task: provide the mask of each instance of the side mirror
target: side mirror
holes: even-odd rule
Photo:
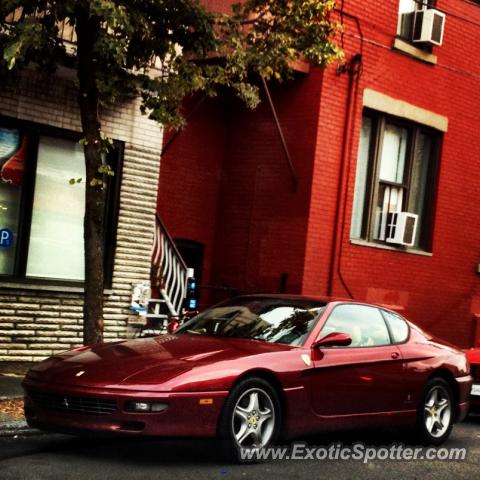
[[[345,333],[337,332],[333,332],[318,340],[313,343],[312,348],[330,347],[339,346],[346,346],[350,345],[352,341],[352,337]]]

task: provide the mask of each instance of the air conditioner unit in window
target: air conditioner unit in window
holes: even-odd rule
[[[442,46],[445,21],[445,15],[444,13],[432,8],[426,8],[415,12],[412,39],[412,43],[423,43]]]
[[[418,220],[418,216],[419,215],[407,212],[398,212],[394,213],[390,213],[387,219],[386,238],[386,242],[391,243],[408,246],[413,246],[415,241],[416,232]]]

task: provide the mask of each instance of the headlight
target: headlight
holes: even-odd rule
[[[166,411],[168,408],[168,404],[164,403],[156,402],[134,401],[128,401],[125,405],[125,410],[129,412],[146,413],[152,412],[153,413],[160,413]]]

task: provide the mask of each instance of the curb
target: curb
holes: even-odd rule
[[[19,420],[9,419],[8,418],[0,422],[0,438],[4,437],[8,437],[29,436],[36,435],[46,433],[42,431],[35,428],[31,428],[27,423],[25,419]]]
[[[0,438],[13,437],[13,438],[31,436],[40,435],[46,433],[39,430],[33,429],[27,426],[22,427],[10,428],[0,429]]]
[[[39,430],[31,428],[28,426],[25,420],[20,420],[10,419],[7,414],[5,419],[4,417],[0,423],[0,438],[4,437],[8,437],[27,436],[43,433]],[[16,400],[22,398],[15,396],[16,397],[6,396],[0,396],[0,401],[9,400]]]
[[[0,425],[0,437],[7,437],[28,436],[40,434],[45,433],[39,430],[29,427],[24,419],[23,420],[16,421],[6,422]]]

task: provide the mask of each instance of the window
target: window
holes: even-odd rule
[[[406,341],[409,335],[409,328],[407,322],[402,318],[400,316],[388,311],[382,310],[382,313],[387,323],[394,343],[402,343]]]
[[[69,184],[69,179],[85,178],[85,165],[83,147],[76,142],[41,136],[38,148],[36,174],[26,272],[26,277],[54,278],[84,280],[83,220],[85,208],[85,182]]]
[[[432,7],[435,5],[435,1],[431,0],[399,0],[399,13],[397,31],[398,36],[408,41],[411,41],[413,33],[415,11],[421,10],[427,7]]]
[[[408,212],[419,215],[414,243],[414,248],[426,250],[430,250],[431,246],[432,212],[438,151],[440,142],[438,132],[426,127],[367,110],[363,118],[357,164],[357,170],[351,228],[351,238],[386,244],[387,230],[394,213]],[[401,246],[389,243],[390,246]]]
[[[83,148],[78,142],[79,136],[48,128],[12,121],[0,121],[0,278],[21,281],[31,279],[57,281],[82,282],[84,278],[83,222],[85,205],[85,165]],[[107,223],[105,235],[106,247],[106,279],[109,284],[113,250],[113,230],[116,218],[114,213],[117,194],[120,146],[116,145],[108,160],[117,173],[107,186]],[[70,182],[71,179],[83,179],[79,182]]]
[[[355,347],[378,346],[390,344],[390,337],[384,320],[380,312],[377,308],[361,305],[346,304],[337,306],[331,313],[321,331],[320,339],[332,332],[344,333],[351,336],[352,341],[349,347]]]

